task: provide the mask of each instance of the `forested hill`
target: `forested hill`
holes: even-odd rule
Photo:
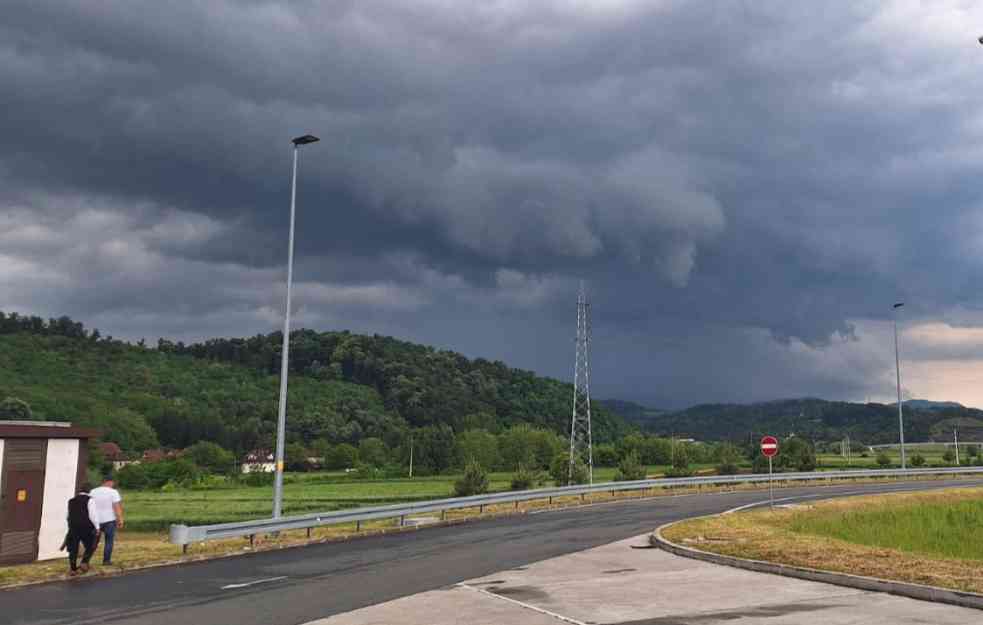
[[[765,433],[784,436],[792,433],[819,441],[835,441],[849,435],[852,441],[864,444],[895,443],[898,438],[897,404],[835,402],[811,398],[804,398],[748,404],[708,404],[695,406],[685,410],[658,414],[646,423],[646,430],[659,434],[693,437],[702,440],[725,440],[742,441]],[[948,402],[929,402],[914,400],[904,404],[905,438],[909,441],[951,440],[953,428],[958,428],[960,440],[983,441],[983,411]]]
[[[239,452],[271,443],[274,428],[282,333],[239,339],[217,339],[190,346],[161,339],[156,349],[115,340],[66,317],[48,320],[0,312],[0,401],[10,396],[26,401],[35,419],[68,420],[100,427],[128,452],[160,445],[180,448],[200,440],[211,440]],[[364,437],[378,437],[395,447],[412,427],[448,426],[456,431],[483,429],[495,432],[514,424],[526,423],[563,433],[568,431],[572,385],[492,362],[381,336],[302,330],[291,333],[288,439],[310,445],[316,441],[356,443]],[[619,438],[631,429],[627,423],[599,405],[592,406],[595,441],[604,442]]]

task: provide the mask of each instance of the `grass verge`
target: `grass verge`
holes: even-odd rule
[[[862,496],[772,510],[764,509],[692,520],[674,525],[663,531],[663,536],[672,542],[719,554],[796,566],[941,587],[963,591],[983,593],[983,548],[980,544],[980,520],[983,513],[983,488],[959,488],[931,492]]]

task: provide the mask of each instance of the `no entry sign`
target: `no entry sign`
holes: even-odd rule
[[[761,440],[760,447],[763,455],[770,458],[778,454],[778,440],[772,436],[764,436]]]

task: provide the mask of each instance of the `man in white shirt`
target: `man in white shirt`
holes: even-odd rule
[[[89,494],[95,505],[95,512],[99,523],[98,527],[104,537],[104,546],[103,565],[112,565],[112,554],[116,529],[123,529],[124,523],[121,496],[114,486],[114,481],[111,475],[106,475],[101,486],[92,490]]]

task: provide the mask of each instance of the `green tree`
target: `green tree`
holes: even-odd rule
[[[534,489],[542,481],[542,477],[539,471],[529,469],[521,467],[512,474],[510,485],[510,489],[514,491]]]
[[[7,397],[2,401],[0,401],[0,419],[7,420],[32,420],[33,416],[31,408],[27,402],[15,397]]]
[[[915,467],[921,467],[926,464],[926,460],[924,456],[919,453],[915,453],[911,458],[911,465]]]
[[[228,451],[216,444],[208,441],[201,441],[184,450],[184,456],[192,460],[196,465],[213,473],[222,474],[226,474],[231,473],[234,467],[234,458],[231,452]]]
[[[557,486],[563,486],[588,483],[589,473],[586,465],[580,458],[576,459],[571,477],[570,472],[570,457],[568,453],[560,452],[554,458],[550,467],[550,474]]]
[[[358,450],[358,457],[361,463],[376,467],[382,467],[388,462],[388,451],[383,441],[377,438],[365,438],[360,442]]]
[[[598,445],[593,447],[593,456],[595,465],[602,467],[612,467],[617,466],[619,459],[617,450],[615,446],[611,444]]]
[[[880,451],[877,455],[875,460],[878,465],[885,468],[892,464],[891,459],[886,452]]]
[[[456,481],[454,487],[455,495],[459,497],[482,494],[488,491],[489,483],[486,471],[476,460],[469,461],[461,478]]]
[[[618,470],[614,477],[614,481],[633,481],[646,479],[646,470],[640,461],[637,452],[633,451],[623,458],[619,464]]]
[[[944,452],[942,457],[945,462],[951,464],[955,462],[955,455],[954,451],[950,448]]]
[[[284,468],[288,471],[306,471],[310,470],[310,464],[308,460],[308,453],[306,449],[302,444],[296,443],[287,443],[284,448]]]
[[[536,456],[536,448],[535,435],[528,425],[523,424],[511,427],[499,435],[498,445],[504,466],[507,470],[516,471],[520,467],[539,467]]]
[[[453,463],[455,447],[455,440],[453,432],[448,425],[436,425],[421,428],[414,433],[414,465],[423,473],[439,474],[449,469]]]
[[[470,460],[475,460],[483,467],[493,469],[501,464],[498,448],[498,438],[486,431],[480,430],[469,430],[458,434],[456,441],[456,459],[459,466],[465,467]]]
[[[812,471],[816,469],[816,456],[814,448],[811,442],[801,437],[790,437],[782,442],[780,446],[780,466],[803,472]]]
[[[350,444],[342,443],[331,448],[326,454],[324,458],[324,465],[327,470],[340,470],[353,468],[358,461],[358,450]]]
[[[715,452],[717,464],[717,472],[721,475],[733,475],[738,473],[739,469],[738,465],[741,458],[740,450],[734,444],[725,442],[717,446]]]
[[[138,452],[159,447],[158,438],[156,432],[149,424],[143,416],[127,408],[117,408],[110,410],[94,419],[94,427],[102,431],[102,440],[116,443],[123,451],[132,452]]]

